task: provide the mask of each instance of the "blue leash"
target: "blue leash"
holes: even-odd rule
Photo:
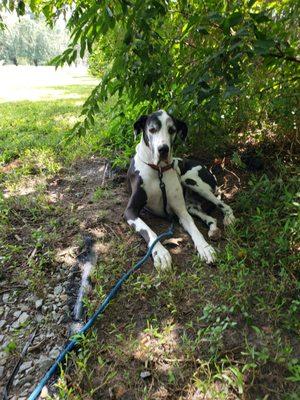
[[[126,273],[119,279],[104,301],[95,312],[85,325],[78,331],[77,335],[85,334],[94,324],[98,316],[103,313],[106,308],[110,302],[115,296],[124,282],[137,270],[141,267],[150,256],[152,252],[153,248],[157,242],[166,237],[172,236],[174,227],[173,222],[167,231],[159,235],[154,241],[143,258],[139,261]],[[29,400],[36,400],[43,388],[56,371],[59,365],[64,359],[67,353],[71,351],[79,340],[75,338],[70,340],[66,346],[59,355],[51,367],[40,381],[28,399]]]

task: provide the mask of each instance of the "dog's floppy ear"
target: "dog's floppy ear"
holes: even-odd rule
[[[182,121],[175,118],[174,119],[173,117],[177,132],[179,136],[182,141],[185,141],[188,131],[188,128],[185,122]]]
[[[137,138],[138,134],[142,131],[144,132],[145,127],[148,116],[146,115],[141,115],[138,120],[134,123],[134,135],[135,139]]]

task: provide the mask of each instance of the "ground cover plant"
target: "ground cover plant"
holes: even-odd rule
[[[170,275],[158,275],[150,262],[130,280],[99,321],[95,330],[82,338],[79,351],[69,356],[56,384],[57,396],[62,399],[279,399],[294,400],[299,398],[299,328],[300,313],[299,290],[299,59],[298,3],[290,0],[280,2],[258,1],[167,1],[128,1],[75,1],[68,24],[72,34],[69,49],[54,62],[62,64],[90,52],[89,71],[99,79],[99,84],[81,108],[92,87],[64,87],[65,94],[79,93],[80,98],[0,104],[1,187],[1,270],[3,293],[38,293],[42,299],[48,298],[41,284],[50,281],[67,261],[58,257],[58,251],[71,247],[76,255],[81,252],[81,239],[87,232],[95,238],[99,251],[99,258],[92,277],[93,290],[85,299],[88,316],[92,313],[118,277],[145,253],[147,247],[125,224],[122,217],[128,195],[123,175],[135,143],[132,133],[132,123],[143,113],[164,107],[187,121],[190,131],[188,143],[178,146],[177,154],[198,158],[212,168],[218,178],[222,193],[231,203],[237,217],[236,226],[224,232],[222,241],[214,246],[219,250],[217,265],[208,267],[195,258],[188,236],[177,225],[175,235],[182,240],[172,248],[174,265]],[[9,2],[22,15],[29,6],[36,13],[43,12],[50,23],[64,10],[68,1]],[[21,324],[3,347],[10,368],[20,352],[27,325]],[[117,175],[102,186],[98,171],[105,159],[110,159]],[[147,222],[158,231],[165,229],[168,223],[145,215]]]

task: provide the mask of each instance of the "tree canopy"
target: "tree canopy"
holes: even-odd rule
[[[43,18],[33,19],[29,14],[25,17],[23,17],[18,21],[14,21],[7,24],[6,29],[0,31],[0,60],[7,64],[11,64],[12,63],[16,65],[21,64],[42,65],[47,63],[55,56],[63,51],[67,43],[67,36],[65,31],[55,27],[55,29],[50,29],[46,24]]]
[[[115,116],[122,118],[125,111],[131,117],[142,112],[148,112],[159,107],[168,109],[189,120],[193,132],[219,133],[226,132],[234,126],[237,131],[245,129],[251,124],[262,127],[262,119],[272,116],[273,123],[286,130],[294,129],[299,77],[299,4],[292,0],[275,1],[259,0],[207,0],[203,1],[185,0],[138,0],[72,1],[53,0],[5,1],[1,8],[14,10],[21,16],[28,6],[35,14],[43,13],[50,25],[63,13],[67,19],[71,37],[68,48],[54,60],[55,65],[71,64],[78,56],[83,57],[86,52],[90,52],[90,67],[92,72],[102,79],[83,107],[84,121],[75,127],[80,134],[92,123],[102,101],[116,94],[119,100]]]

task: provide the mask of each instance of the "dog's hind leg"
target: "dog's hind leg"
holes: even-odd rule
[[[228,225],[234,222],[235,218],[232,211],[231,207],[226,204],[221,200],[216,197],[213,192],[216,190],[216,180],[213,184],[214,177],[205,167],[199,166],[194,167],[189,170],[183,175],[181,177],[181,181],[184,186],[190,189],[209,201],[218,207],[222,212],[224,216],[223,221],[224,225]]]
[[[221,231],[220,230],[217,226],[217,220],[203,212],[203,211],[200,205],[192,202],[188,202],[187,205],[187,209],[190,214],[199,218],[206,224],[209,229],[208,234],[208,235],[212,240],[216,240],[220,239],[221,235]]]

